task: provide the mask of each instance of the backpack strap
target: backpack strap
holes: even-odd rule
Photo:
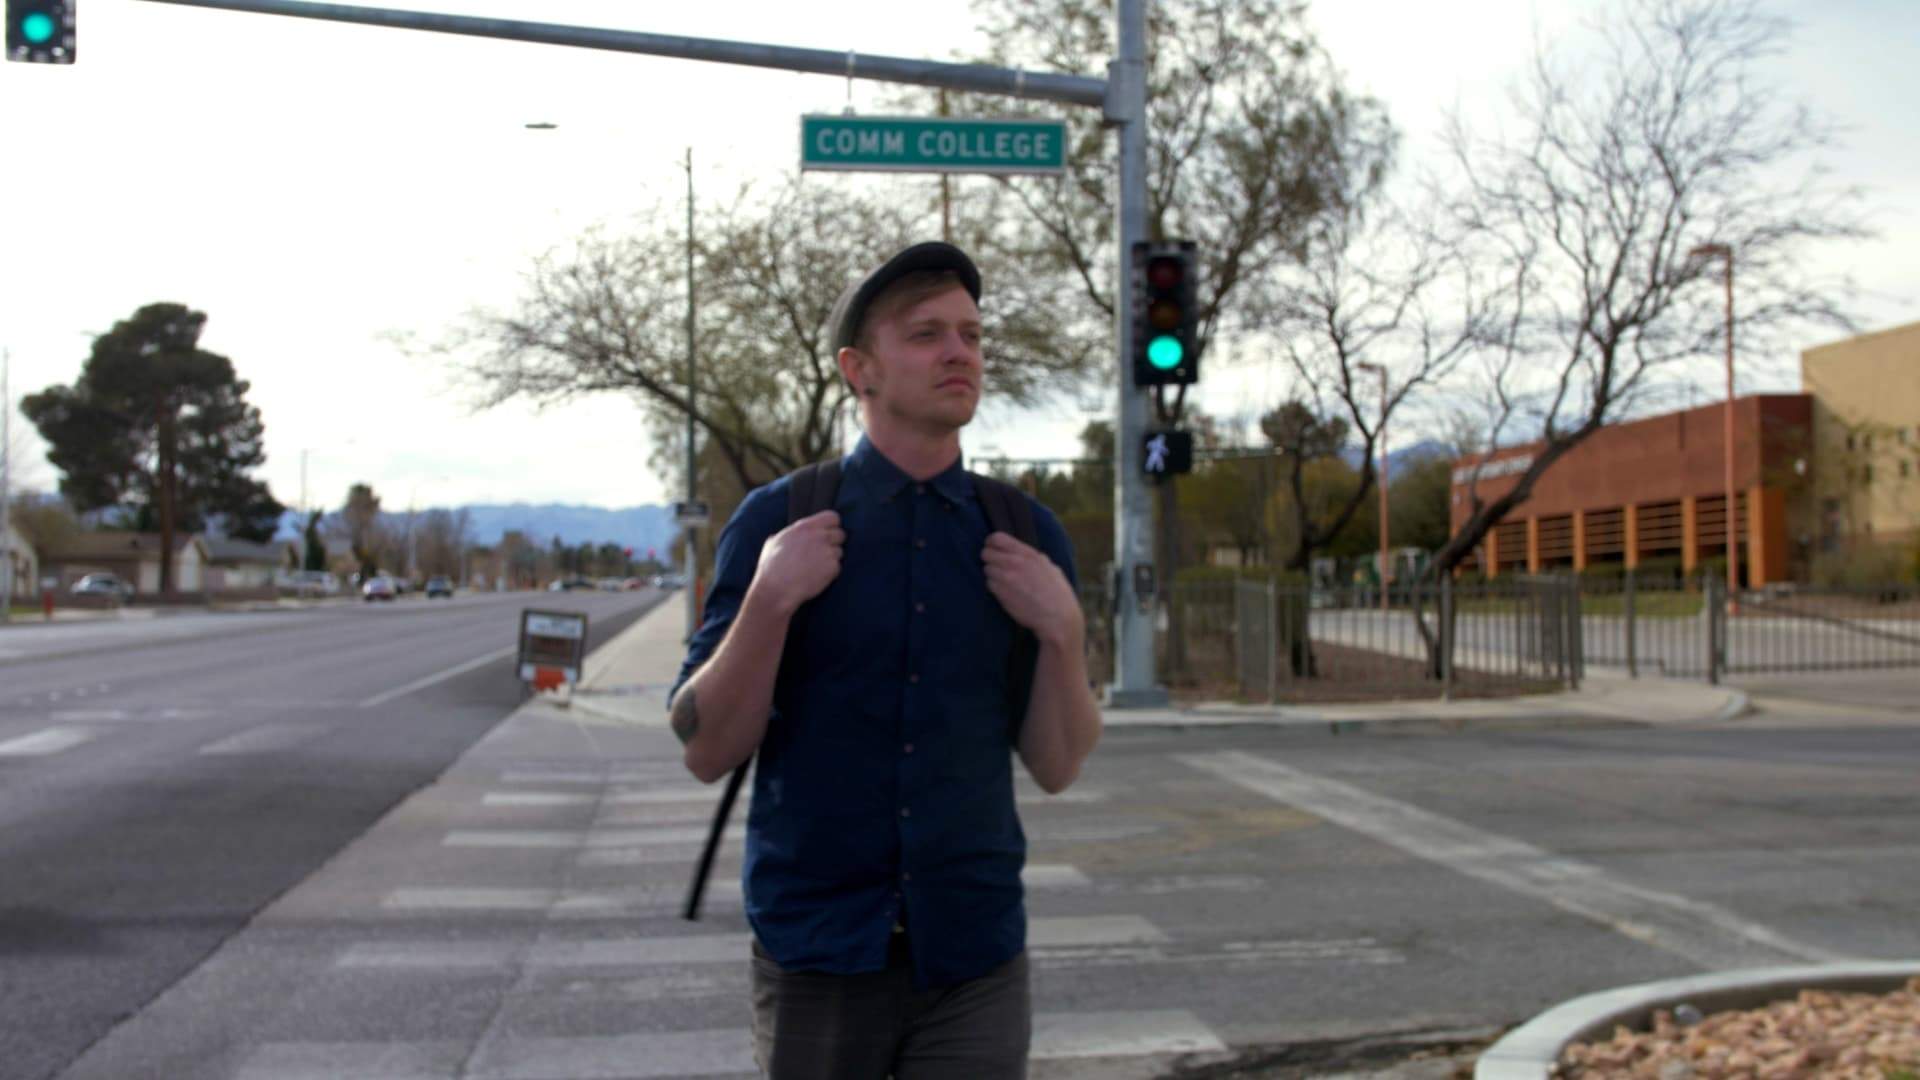
[[[1032,505],[1025,493],[1005,482],[975,473],[970,475],[992,531],[1004,532],[1032,547],[1040,546]],[[1030,630],[1016,624],[1013,643],[1009,656],[1008,678],[1010,715],[1009,744],[1017,745],[1031,694],[1038,655],[1038,639]]]
[[[831,508],[834,504],[841,479],[841,463],[838,458],[806,465],[789,475],[788,524]]]

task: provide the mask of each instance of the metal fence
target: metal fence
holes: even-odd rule
[[[1729,605],[1724,583],[1711,576],[1638,578],[1630,573],[1610,580],[1567,576],[1509,576],[1482,583],[1428,582],[1380,589],[1311,587],[1259,579],[1182,582],[1159,600],[1156,614],[1158,669],[1165,683],[1183,696],[1248,701],[1356,701],[1392,698],[1502,695],[1578,686],[1589,665],[1631,676],[1664,676],[1715,681],[1732,674],[1920,666],[1920,591],[1908,585],[1865,589],[1782,587],[1742,594]],[[1112,593],[1098,584],[1081,589],[1088,620],[1090,673],[1103,683],[1112,679]]]
[[[1549,578],[1511,579],[1467,586],[1444,582],[1392,588],[1384,598],[1376,587],[1317,588],[1257,579],[1180,583],[1164,598],[1157,612],[1158,669],[1167,685],[1187,695],[1247,701],[1358,701],[1397,698],[1525,693],[1577,684],[1581,670],[1577,595],[1568,582]],[[1090,585],[1081,591],[1089,626],[1089,662],[1095,679],[1111,679],[1111,599],[1106,589]]]

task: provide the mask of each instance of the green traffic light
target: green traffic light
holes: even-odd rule
[[[52,39],[56,29],[54,20],[45,13],[36,12],[27,15],[21,22],[21,31],[24,38],[30,43],[36,45],[43,44]]]
[[[1171,335],[1161,335],[1153,339],[1147,346],[1147,359],[1154,368],[1163,371],[1169,371],[1179,367],[1182,361],[1184,350],[1178,338]]]

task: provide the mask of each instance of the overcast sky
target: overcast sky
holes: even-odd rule
[[[844,79],[115,0],[84,0],[79,65],[0,64],[0,205],[8,216],[0,263],[0,344],[11,348],[13,398],[78,376],[91,338],[149,301],[177,300],[209,314],[204,346],[233,358],[267,424],[266,480],[285,503],[301,500],[304,450],[308,502],[336,506],[353,481],[371,481],[392,507],[538,500],[617,506],[664,500],[678,481],[649,471],[647,438],[630,401],[611,397],[538,413],[514,405],[476,414],[440,364],[404,355],[390,335],[438,336],[467,309],[510,302],[532,257],[593,225],[683,198],[682,153],[693,147],[696,182],[717,199],[748,179],[769,180],[796,168],[798,116],[848,104]],[[1920,95],[1920,5],[1908,0],[1826,0],[1778,6],[1801,26],[1775,71],[1819,110],[1848,127],[1846,149],[1829,157],[1837,180],[1872,188],[1882,238],[1825,256],[1875,289],[1858,313],[1874,329],[1920,319],[1920,143],[1908,115]],[[1407,137],[1406,158],[1428,154],[1441,108],[1457,102],[1469,117],[1493,108],[1535,40],[1575,31],[1588,4],[1567,0],[1338,0],[1321,0],[1312,19],[1352,89],[1380,96]],[[691,5],[612,0],[450,0],[404,7],[943,59],[976,40],[965,2],[720,0]],[[1070,456],[1087,414],[1072,402],[1017,416],[988,406],[967,439],[969,452]],[[1285,380],[1271,368],[1225,372],[1214,366],[1199,397],[1210,411],[1229,413],[1281,397]],[[16,474],[45,489],[58,479],[29,438]],[[1790,357],[1740,389],[1796,389]],[[882,87],[854,87],[853,105],[872,112]]]

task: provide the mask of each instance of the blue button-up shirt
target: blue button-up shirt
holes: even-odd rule
[[[980,976],[1011,959],[1025,947],[1026,923],[1021,875],[1027,849],[1013,795],[1012,750],[1027,702],[1010,702],[1009,661],[1016,626],[986,586],[982,553],[990,527],[971,480],[959,462],[925,484],[914,481],[864,440],[844,460],[835,506],[847,536],[839,576],[790,622],[766,735],[759,749],[747,829],[744,881],[747,916],[765,951],[785,969],[849,974],[883,969],[895,923],[908,927],[917,986],[947,985]],[[675,690],[718,648],[737,613],[767,539],[788,525],[788,483],[784,478],[751,492],[720,535],[714,583]],[[1074,580],[1070,543],[1055,516],[1034,504],[1039,547]]]

